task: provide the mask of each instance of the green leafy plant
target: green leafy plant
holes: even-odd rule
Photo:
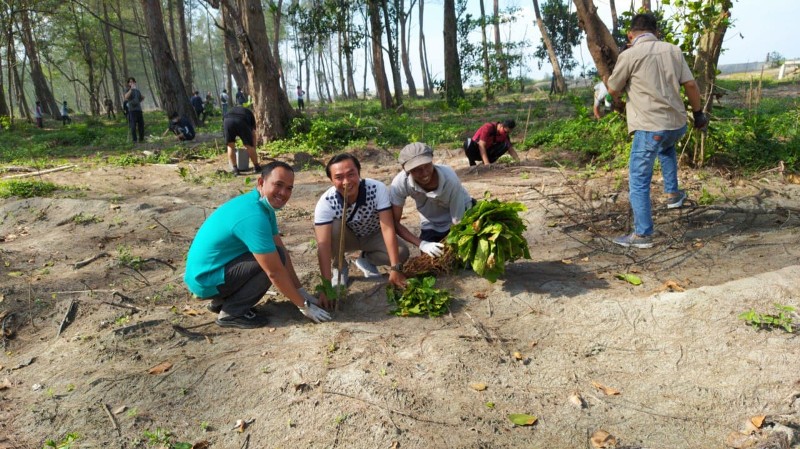
[[[759,329],[780,328],[792,334],[795,330],[799,326],[793,322],[793,316],[796,316],[795,312],[796,308],[778,304],[773,305],[778,312],[777,314],[761,314],[752,309],[739,315],[738,318],[743,320],[754,328]]]
[[[141,257],[132,255],[130,247],[125,245],[120,245],[117,249],[118,253],[117,260],[120,265],[129,267],[135,269],[140,269],[144,261]]]
[[[341,293],[343,293],[345,289],[345,286],[341,286],[338,288],[332,286],[331,281],[323,278],[321,278],[320,284],[317,284],[314,289],[316,293],[320,294],[324,294],[330,301],[336,301],[342,296]]]
[[[423,278],[412,278],[408,279],[406,287],[402,292],[390,285],[387,288],[387,300],[396,307],[389,312],[398,316],[425,316],[434,317],[442,315],[447,312],[451,297],[448,291],[433,288],[437,279],[431,275]]]
[[[152,431],[144,430],[143,434],[148,446],[154,446],[159,448],[178,449],[192,449],[192,443],[180,442],[174,442],[174,435],[170,432],[161,428],[156,428],[156,430],[151,432]]]
[[[527,211],[526,207],[518,202],[502,202],[496,199],[489,201],[487,192],[486,198],[467,211],[460,222],[452,227],[445,241],[454,249],[457,259],[463,264],[472,268],[474,272],[493,283],[504,274],[506,263],[522,258],[531,259],[527,242],[523,235],[527,228],[519,216],[519,212]]]
[[[48,195],[59,189],[57,185],[49,182],[33,180],[9,180],[0,182],[0,198],[18,197],[22,198],[43,197]]]
[[[57,442],[51,439],[46,440],[43,449],[51,448],[58,449],[70,449],[75,441],[79,438],[79,433],[69,433]]]
[[[85,225],[103,222],[103,219],[93,214],[85,214],[82,212],[72,217],[72,221],[76,224]]]
[[[718,197],[712,194],[703,186],[701,190],[701,194],[698,200],[698,204],[703,205],[711,205],[715,203]]]

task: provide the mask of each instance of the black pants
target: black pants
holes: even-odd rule
[[[138,142],[136,141],[144,142],[144,122],[143,113],[140,109],[139,111],[129,111],[128,117],[129,125],[130,130],[133,142]]]
[[[240,316],[245,314],[251,307],[255,306],[271,287],[272,283],[267,275],[255,259],[252,253],[248,252],[236,258],[227,264],[225,268],[225,282],[217,287],[219,294],[211,298],[213,306],[221,306],[222,311],[231,316]],[[285,267],[286,264],[286,254],[283,247],[276,247],[277,251]]]
[[[476,161],[482,161],[478,143],[471,139],[467,139],[464,144],[464,150],[469,162],[470,167],[476,165]],[[487,149],[487,156],[489,160],[489,163],[493,163],[503,155],[508,152],[509,146],[509,142],[501,142],[493,145]]]

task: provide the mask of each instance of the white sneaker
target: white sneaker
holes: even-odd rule
[[[370,262],[363,255],[355,261],[356,266],[361,270],[366,278],[376,278],[382,276],[375,265]]]
[[[348,283],[349,277],[349,266],[346,262],[343,267],[341,278],[341,285],[346,287]],[[332,274],[331,283],[332,287],[336,288],[340,285],[339,278],[339,270],[336,268],[332,268]]]

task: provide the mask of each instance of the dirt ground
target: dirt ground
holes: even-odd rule
[[[332,322],[315,326],[279,295],[268,295],[257,308],[271,317],[269,327],[256,330],[219,329],[201,301],[191,298],[182,282],[185,255],[198,225],[220,203],[253,187],[245,179],[219,176],[224,158],[135,167],[93,166],[77,160],[75,168],[43,175],[42,179],[77,188],[50,198],[4,200],[0,208],[0,306],[8,334],[0,360],[0,448],[41,448],[46,439],[62,440],[68,432],[80,435],[73,448],[160,447],[144,432],[169,431],[174,441],[207,442],[214,448],[577,448],[590,447],[589,436],[600,428],[616,436],[618,448],[722,448],[752,416],[767,415],[761,435],[800,430],[800,347],[795,334],[753,329],[736,317],[747,310],[773,312],[773,304],[800,306],[800,189],[772,171],[748,180],[683,169],[679,175],[692,200],[679,210],[666,210],[658,177],[653,184],[658,245],[651,250],[624,250],[609,241],[627,230],[630,223],[625,172],[591,176],[544,167],[536,151],[523,152],[523,163],[472,172],[455,150],[436,149],[436,162],[454,166],[472,195],[524,202],[531,258],[508,265],[506,277],[493,285],[469,271],[438,278],[437,285],[454,295],[450,315],[434,319],[389,316],[384,286],[353,275],[347,300]],[[278,220],[301,279],[311,289],[318,280],[312,221],[314,204],[330,183],[316,164],[298,160],[305,169],[297,173],[294,195]],[[396,150],[359,150],[364,176],[389,182],[397,171]],[[506,415],[525,412],[539,418],[533,426],[515,427]],[[634,286],[615,277],[625,272],[641,276],[642,285]],[[415,229],[419,221],[410,201],[403,218]],[[165,361],[172,365],[166,372],[148,372]],[[63,320],[72,306],[74,318],[59,332]],[[239,420],[251,421],[242,432],[233,429]],[[698,205],[699,198],[717,197],[712,205]],[[606,395],[601,387],[615,388],[620,394]]]

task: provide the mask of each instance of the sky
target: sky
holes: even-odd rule
[[[734,0],[732,12],[733,26],[727,31],[724,43],[724,51],[720,58],[720,64],[741,63],[763,61],[768,53],[775,51],[788,58],[800,58],[800,0]],[[430,69],[434,78],[443,79],[443,50],[442,27],[443,20],[441,0],[425,0],[425,33]],[[540,34],[534,19],[532,0],[499,0],[500,11],[512,6],[520,8],[516,24],[512,27],[501,28],[501,35],[505,42],[510,35],[512,40],[520,40],[524,37],[533,44],[527,53],[532,53],[540,41]],[[410,33],[412,37],[410,58],[416,84],[421,86],[421,75],[417,50],[418,21],[416,7],[411,22],[413,26]],[[539,71],[536,60],[531,60],[526,71],[529,77],[540,79],[547,77],[551,70],[548,62]],[[594,0],[602,19],[610,26],[611,18],[608,0]],[[589,68],[594,66],[588,50],[584,44],[574,52],[580,66],[582,60]],[[468,0],[468,12],[477,17],[480,11],[478,0]],[[616,0],[618,14],[631,4],[625,0]],[[493,0],[484,0],[487,15],[491,13]],[[480,31],[470,36],[475,42],[480,42]],[[652,0],[652,5],[655,9],[661,2],[657,0]]]

